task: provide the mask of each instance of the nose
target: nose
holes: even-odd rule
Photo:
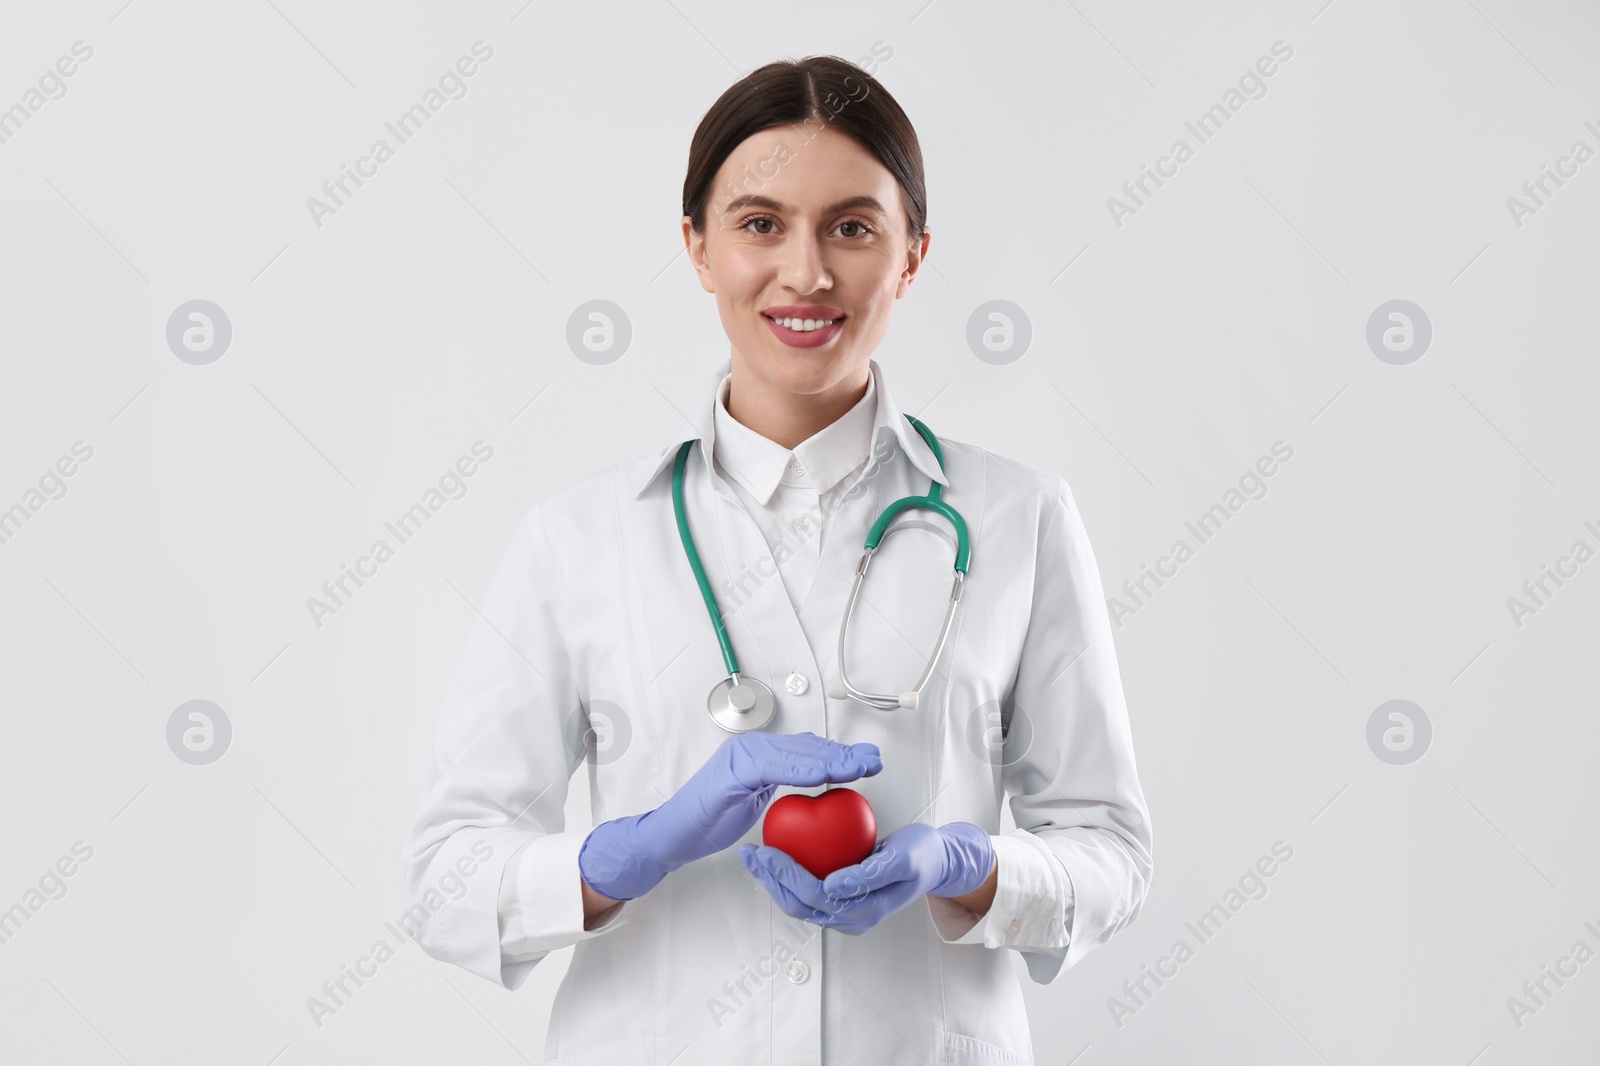
[[[831,288],[831,273],[826,263],[825,250],[818,240],[809,236],[797,236],[785,242],[783,263],[780,272],[780,279],[786,287],[799,294],[803,295]]]

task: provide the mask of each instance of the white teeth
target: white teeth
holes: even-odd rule
[[[841,320],[838,319],[823,320],[792,318],[776,318],[773,320],[792,330],[802,332],[808,332],[831,325]]]

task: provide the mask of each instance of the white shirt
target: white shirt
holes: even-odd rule
[[[729,372],[718,387],[714,409],[715,428],[713,448],[717,468],[731,483],[746,509],[756,520],[771,551],[792,603],[798,611],[814,582],[831,515],[869,455],[878,409],[875,375],[869,374],[867,392],[849,411],[790,450],[735,420],[726,407],[733,377]],[[724,612],[746,598],[736,584],[716,591]]]
[[[972,821],[990,831],[998,862],[995,901],[982,918],[950,900],[927,896],[856,937],[787,917],[738,861],[736,847],[679,868],[643,897],[617,905],[584,930],[577,853],[590,827],[563,824],[569,777],[587,759],[593,822],[655,809],[729,736],[708,718],[705,696],[727,671],[676,528],[670,478],[679,441],[591,476],[534,505],[519,526],[482,607],[441,713],[426,794],[403,853],[423,950],[514,991],[550,950],[576,945],[554,1005],[545,1052],[547,1063],[941,1063],[1032,1064],[1031,1035],[1008,951],[1019,951],[1034,982],[1047,983],[1136,918],[1150,886],[1152,839],[1098,569],[1069,487],[1061,477],[941,436],[946,472],[897,408],[874,359],[870,398],[793,451],[803,472],[792,487],[836,504],[825,531],[790,560],[816,553],[815,567],[780,565],[772,536],[790,503],[773,460],[792,456],[743,438],[720,405],[731,365],[721,365],[685,475],[687,517],[743,672],[767,682],[778,699],[772,733],[804,732],[880,746],[884,771],[851,783],[875,808],[880,837],[908,822]],[[950,637],[917,711],[886,711],[825,695],[835,677],[838,624],[868,529],[893,499],[926,493],[931,477],[968,523],[970,570]],[[902,514],[876,553],[850,628],[850,680],[869,691],[901,692],[919,677],[942,623],[954,554],[944,518],[917,510]],[[823,485],[855,452],[850,427],[871,410],[871,452],[832,485]],[[1018,830],[1000,833],[1000,806],[1007,794]],[[778,795],[825,790],[782,787]],[[760,843],[760,823],[743,839]]]

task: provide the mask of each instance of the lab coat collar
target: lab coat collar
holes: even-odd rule
[[[867,460],[869,470],[879,461],[877,445],[887,434],[894,439],[916,468],[932,480],[946,487],[950,484],[932,451],[894,402],[881,367],[875,359],[869,358],[869,367],[878,399],[872,436],[873,445]],[[698,424],[702,427],[697,451],[706,468],[711,470],[715,423],[715,408],[723,382],[731,372],[731,358],[725,360],[712,374],[715,384],[701,409]],[[636,486],[634,498],[638,500],[665,471],[668,479],[678,450],[682,443],[681,438],[664,447],[647,466],[647,473]]]

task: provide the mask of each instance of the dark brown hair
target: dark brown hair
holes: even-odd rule
[[[717,171],[735,148],[751,135],[777,126],[805,124],[800,131],[807,141],[823,127],[831,127],[854,138],[888,169],[899,184],[908,216],[908,236],[913,243],[923,235],[927,209],[923,162],[917,135],[903,110],[882,85],[862,68],[837,56],[820,55],[769,63],[750,72],[727,89],[704,115],[693,136],[683,194],[683,210],[697,233],[704,230],[706,207]]]

